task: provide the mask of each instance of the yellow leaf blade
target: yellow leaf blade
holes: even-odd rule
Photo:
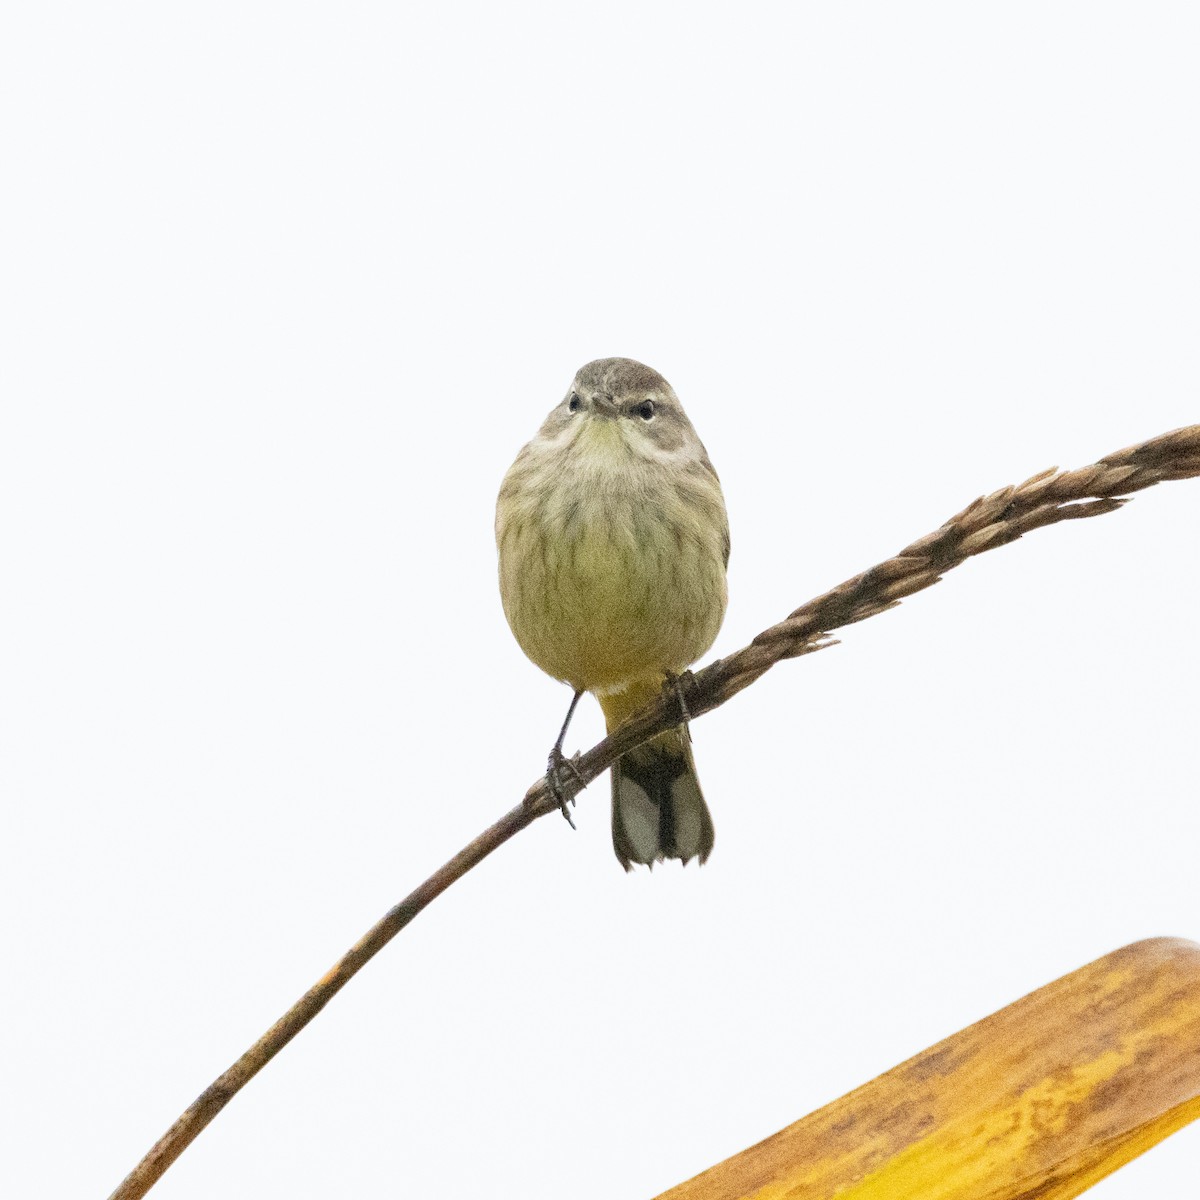
[[[1125,947],[1017,1001],[753,1147],[660,1196],[658,1200],[947,1200],[1068,1200],[1200,1115],[1200,945],[1161,937]]]

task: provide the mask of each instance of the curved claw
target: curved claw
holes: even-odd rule
[[[568,806],[574,803],[574,796],[568,798],[564,789],[562,775],[564,768],[574,775],[581,785],[587,784],[572,759],[566,757],[556,745],[549,754],[546,777],[548,785],[559,806],[561,813],[573,829],[576,828]]]

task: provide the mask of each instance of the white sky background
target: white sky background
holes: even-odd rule
[[[493,6],[239,3],[9,6],[0,29],[3,140],[0,719],[3,1195],[105,1196],[179,1112],[394,902],[513,803],[540,772],[569,695],[525,660],[506,628],[496,589],[491,515],[501,475],[586,359],[629,354],[670,378],[722,474],[734,538],[723,654],[806,600],[934,528],[979,493],[1200,420],[1200,11],[1191,3]],[[896,611],[845,631],[841,647],[782,667],[694,728],[695,751],[718,831],[710,865],[624,876],[610,852],[607,779],[581,796],[576,834],[556,817],[540,821],[439,900],[238,1097],[157,1186],[155,1197],[651,1197],[1024,994],[1127,942],[1158,934],[1200,937],[1196,763],[1200,482],[1144,492],[1119,514],[1039,532],[964,566]],[[1200,1167],[1200,1127],[1192,1127],[1094,1189],[1105,1200],[1178,1192]],[[589,700],[569,744],[592,745],[602,724]]]

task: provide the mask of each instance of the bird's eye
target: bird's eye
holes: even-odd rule
[[[568,407],[569,411],[573,413],[578,411],[582,408],[582,403],[581,399],[577,393],[572,393],[569,400]]]
[[[636,410],[637,414],[647,421],[653,418],[655,411],[655,406],[652,400],[647,399],[638,406]]]

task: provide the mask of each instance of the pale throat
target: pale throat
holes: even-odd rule
[[[570,431],[574,436],[568,444],[576,456],[579,463],[585,467],[597,467],[604,471],[625,469],[634,464],[654,464],[661,467],[691,462],[696,456],[694,449],[684,442],[671,450],[661,446],[643,429],[630,426],[627,418],[590,418],[580,428]]]

